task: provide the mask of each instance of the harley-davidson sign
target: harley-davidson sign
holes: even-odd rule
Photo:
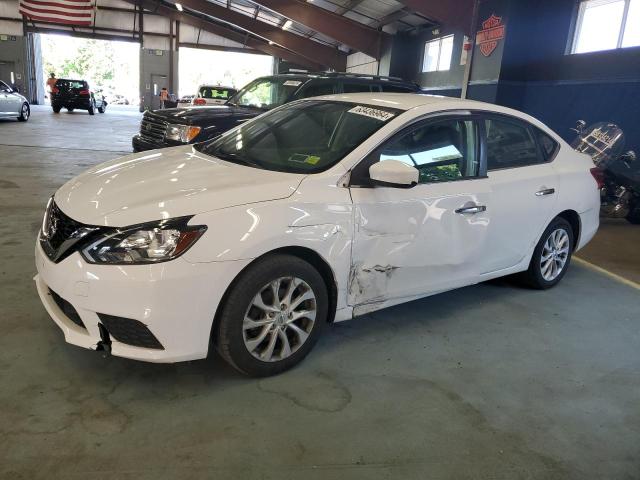
[[[500,40],[504,39],[505,33],[505,26],[502,21],[502,17],[498,17],[493,13],[488,19],[482,22],[482,29],[477,32],[476,41],[482,54],[488,58],[496,48]]]

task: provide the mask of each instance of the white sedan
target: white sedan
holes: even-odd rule
[[[251,120],[207,143],[139,153],[104,163],[69,181],[50,200],[36,246],[37,286],[41,300],[69,343],[130,358],[155,362],[176,362],[206,357],[212,344],[238,371],[257,376],[270,375],[289,369],[309,353],[325,325],[437,293],[516,273],[534,288],[550,288],[559,282],[567,271],[572,253],[589,242],[598,228],[599,194],[590,157],[576,152],[544,124],[520,112],[483,103],[409,94],[361,94],[319,97],[290,103]]]
[[[4,82],[0,80],[0,118],[16,118],[20,121],[28,121],[30,114],[30,107],[26,98],[15,91]]]

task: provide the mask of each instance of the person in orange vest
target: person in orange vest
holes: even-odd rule
[[[165,107],[165,103],[168,99],[169,98],[169,94],[167,88],[165,87],[163,87],[160,92],[159,96],[160,96],[161,105],[161,109],[164,109]]]
[[[50,96],[53,91],[57,80],[55,76],[55,73],[51,72],[50,74],[50,78],[48,78],[46,84],[49,94]]]

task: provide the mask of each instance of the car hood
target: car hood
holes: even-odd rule
[[[76,221],[93,225],[124,226],[150,221],[196,214],[234,206],[285,198],[293,194],[305,175],[264,170],[232,163],[200,153],[191,146],[181,146],[173,148],[143,152],[126,156],[98,165],[66,183],[55,194],[55,202],[63,212]]]
[[[159,117],[170,123],[183,124],[194,124],[199,125],[203,123],[208,123],[217,119],[222,119],[232,117],[242,119],[252,118],[263,112],[261,110],[253,108],[240,107],[227,104],[221,105],[195,106],[152,111],[152,115]]]

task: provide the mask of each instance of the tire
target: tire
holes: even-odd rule
[[[106,109],[106,107],[103,103],[98,109],[98,112],[102,114],[104,114]]]
[[[67,111],[69,112],[73,112],[74,110],[74,108],[67,107]]]
[[[21,108],[20,115],[17,117],[19,122],[20,121],[25,122],[29,119],[30,115],[30,108],[27,102],[24,102]]]
[[[52,105],[52,109],[55,114],[56,112],[56,114],[60,112],[61,108],[60,106],[56,105]]]
[[[231,285],[219,315],[214,341],[219,352],[226,361],[242,373],[256,377],[275,375],[290,369],[305,358],[317,341],[327,320],[329,302],[327,288],[322,277],[314,267],[300,258],[290,255],[279,254],[266,257],[249,266]],[[278,301],[274,302],[270,283],[278,281]],[[293,313],[312,312],[315,307],[315,317],[302,315],[292,321]],[[290,310],[281,306],[286,304],[293,305],[297,300],[305,299]],[[258,323],[253,327],[245,328],[245,319]],[[258,294],[262,304],[263,309],[256,306]],[[281,303],[280,310],[272,307]],[[287,295],[292,302],[287,303]],[[286,351],[285,342],[290,351]]]
[[[95,105],[96,104],[92,103],[88,110],[89,115],[94,115],[95,113]]]
[[[529,286],[536,289],[547,289],[552,287],[559,283],[566,273],[569,266],[574,246],[574,234],[571,226],[568,221],[560,217],[556,217],[549,225],[544,232],[534,251],[528,270],[522,274],[521,279]],[[555,255],[555,260],[553,257],[543,263],[543,255]],[[558,245],[555,249],[555,254],[548,248],[554,248],[554,239],[559,240]],[[556,269],[555,273],[552,269]]]

